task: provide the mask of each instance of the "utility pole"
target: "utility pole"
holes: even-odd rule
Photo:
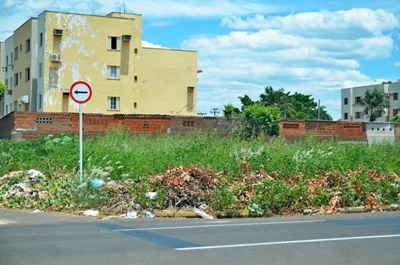
[[[218,115],[219,113],[218,108],[212,108],[212,111],[209,112],[214,114],[215,117],[217,113]]]

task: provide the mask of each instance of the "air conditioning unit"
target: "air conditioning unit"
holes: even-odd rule
[[[10,95],[12,95],[12,90],[7,90],[7,94]]]
[[[51,54],[50,56],[50,60],[54,62],[59,62],[60,60],[60,55],[58,54]]]
[[[123,35],[122,37],[123,41],[131,41],[131,37],[133,36],[130,35]]]
[[[13,64],[9,64],[8,67],[11,69],[13,69]]]
[[[25,95],[21,97],[18,99],[19,104],[20,103],[21,104],[25,104],[29,103],[29,96],[27,95]]]
[[[194,87],[188,87],[188,91],[191,92],[195,91],[194,90]]]
[[[57,36],[62,36],[63,32],[63,30],[59,29],[54,29],[54,35]]]

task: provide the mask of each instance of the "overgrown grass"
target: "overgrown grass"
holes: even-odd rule
[[[151,186],[148,182],[149,175],[161,174],[171,168],[182,166],[199,165],[215,172],[222,172],[227,177],[205,201],[215,210],[237,210],[248,208],[266,215],[281,213],[283,209],[297,211],[310,207],[317,207],[328,204],[335,194],[340,193],[343,206],[357,206],[363,204],[370,192],[377,195],[381,204],[397,202],[397,195],[400,191],[398,179],[390,176],[400,174],[400,143],[354,144],[343,144],[336,140],[320,142],[311,137],[305,138],[301,142],[288,144],[282,137],[274,138],[266,143],[262,138],[251,138],[244,141],[234,137],[220,137],[216,135],[197,134],[171,136],[167,134],[145,134],[131,135],[122,128],[116,128],[103,136],[83,142],[83,163],[85,186],[85,191],[78,187],[79,153],[79,138],[62,135],[52,136],[29,142],[13,142],[6,140],[0,140],[1,157],[0,162],[0,176],[12,171],[35,169],[47,175],[46,189],[54,194],[46,199],[54,202],[36,202],[57,209],[65,207],[76,209],[99,205],[110,199],[109,195],[96,193],[96,189],[92,189],[89,181],[98,178],[108,181],[131,181],[137,185],[131,188],[133,197],[147,205],[149,202],[144,195],[146,189],[158,189],[162,195],[161,183]],[[259,180],[262,184],[254,185],[249,192],[250,183],[233,186],[232,184],[243,179],[246,173],[261,170],[273,176],[275,180]],[[317,189],[314,195],[310,196],[308,180],[318,180],[322,178],[331,182],[328,187]],[[21,201],[12,203],[22,208],[37,207],[23,198],[13,198]],[[159,196],[158,207],[164,207],[165,196]],[[9,180],[7,185],[3,184],[0,194],[4,194],[6,188],[11,186]],[[63,206],[57,205],[62,196]],[[248,168],[244,169],[243,161],[247,162]],[[377,174],[384,177],[374,178]]]

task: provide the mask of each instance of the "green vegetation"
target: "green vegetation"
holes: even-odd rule
[[[79,139],[65,135],[51,136],[31,142],[12,142],[8,140],[0,140],[1,159],[0,164],[0,176],[18,171],[22,173],[0,178],[0,205],[9,208],[37,209],[75,212],[86,209],[104,209],[123,200],[139,204],[142,209],[164,209],[171,205],[169,194],[179,188],[186,187],[195,201],[207,204],[210,212],[248,210],[258,215],[291,214],[301,213],[306,209],[319,209],[321,213],[334,211],[339,207],[363,205],[369,209],[377,209],[398,201],[400,190],[400,143],[378,143],[370,146],[358,144],[343,144],[334,140],[321,143],[312,138],[304,138],[300,143],[288,144],[282,137],[275,137],[266,143],[263,138],[251,137],[245,140],[238,137],[220,137],[216,135],[193,134],[185,136],[173,136],[165,134],[145,135],[131,135],[120,127],[100,137],[84,141],[83,184],[79,184]],[[30,194],[9,196],[8,192],[24,179],[29,179],[26,172],[30,169],[38,170],[46,175],[30,181]],[[101,179],[108,183],[99,188],[94,187],[93,179]],[[145,194],[150,191],[158,193],[156,199],[150,200]],[[186,206],[193,206],[194,202],[188,201]],[[181,170],[170,170],[181,166]],[[162,177],[167,172],[171,175]]]
[[[372,91],[368,90],[365,92],[365,96],[359,100],[359,101],[354,104],[356,106],[360,106],[364,108],[363,113],[363,115],[367,116],[371,122],[375,121],[377,117],[377,112],[380,112],[385,113],[385,109],[389,108],[390,104],[388,99],[383,91],[378,90],[376,86]]]
[[[260,104],[266,106],[274,106],[278,108],[281,113],[281,116],[285,118],[302,119],[309,119],[332,120],[332,117],[327,112],[325,106],[320,106],[318,111],[318,105],[310,95],[305,95],[297,92],[291,95],[290,92],[285,92],[283,88],[275,90],[270,86],[266,86],[264,93],[260,94],[259,100],[253,101],[247,94],[242,97],[239,97],[242,105],[241,110],[235,107],[231,104],[224,105],[223,111],[225,116],[237,115],[245,111],[246,108],[254,104]]]
[[[0,82],[0,101],[2,100],[7,90],[7,86],[5,84],[1,79]]]

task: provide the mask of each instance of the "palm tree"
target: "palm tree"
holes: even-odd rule
[[[285,119],[289,113],[289,115],[295,112],[295,109],[293,105],[290,101],[291,100],[290,96],[290,92],[285,93],[283,88],[279,89],[280,90],[275,90],[270,86],[265,88],[265,93],[264,93],[260,95],[261,103],[266,106],[271,105],[277,106],[284,115]]]
[[[385,110],[386,109],[390,107],[390,104],[384,92],[375,87],[372,91],[368,90],[365,92],[365,96],[358,101],[359,102],[354,103],[355,106],[360,106],[364,107],[363,114],[369,117],[369,121],[371,122],[376,120],[376,114],[377,112],[381,112],[386,113]]]

